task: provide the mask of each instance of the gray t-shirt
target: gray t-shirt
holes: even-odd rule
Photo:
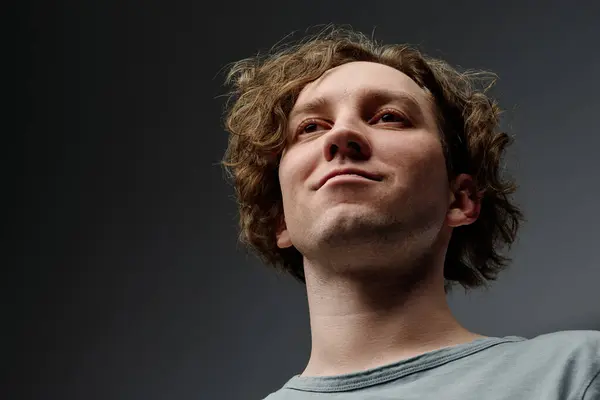
[[[426,399],[453,400],[512,400],[516,399],[565,400],[600,400],[600,331],[565,331],[541,335],[531,339],[515,336],[483,338],[467,343],[437,350],[391,364],[361,372],[327,377],[308,377],[294,376],[279,390],[268,396],[265,400],[422,400]]]

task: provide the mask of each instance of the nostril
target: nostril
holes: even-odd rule
[[[338,146],[336,144],[332,144],[330,147],[330,154],[333,158],[335,156],[338,150]]]
[[[348,147],[352,149],[358,153],[362,152],[361,151],[360,145],[357,142],[351,141],[349,142],[348,143]]]

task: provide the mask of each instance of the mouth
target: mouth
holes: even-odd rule
[[[338,176],[346,176],[363,178],[374,181],[382,181],[382,176],[366,171],[358,169],[352,168],[345,169],[335,170],[329,173],[325,176],[319,181],[318,188],[320,188],[331,179]]]

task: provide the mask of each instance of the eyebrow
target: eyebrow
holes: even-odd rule
[[[301,115],[306,114],[317,113],[315,112],[321,111],[327,108],[329,103],[327,99],[323,96],[319,96],[311,100],[302,104],[298,107],[293,107],[292,111],[289,114],[289,120]]]
[[[360,91],[361,105],[370,102],[375,102],[381,104],[392,103],[401,104],[407,108],[409,113],[413,114],[416,118],[423,119],[423,111],[417,99],[411,94],[407,92],[387,89],[365,89]],[[319,96],[311,100],[302,104],[296,108],[293,108],[289,115],[290,120],[304,114],[310,114],[325,110],[330,106],[330,101],[325,97]]]

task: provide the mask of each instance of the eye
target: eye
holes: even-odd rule
[[[297,133],[300,134],[312,133],[317,131],[321,128],[326,128],[324,122],[317,120],[312,119],[302,122],[297,129]]]
[[[384,110],[376,115],[373,119],[371,123],[401,124],[405,126],[411,126],[410,120],[401,113],[397,111],[393,110]]]

